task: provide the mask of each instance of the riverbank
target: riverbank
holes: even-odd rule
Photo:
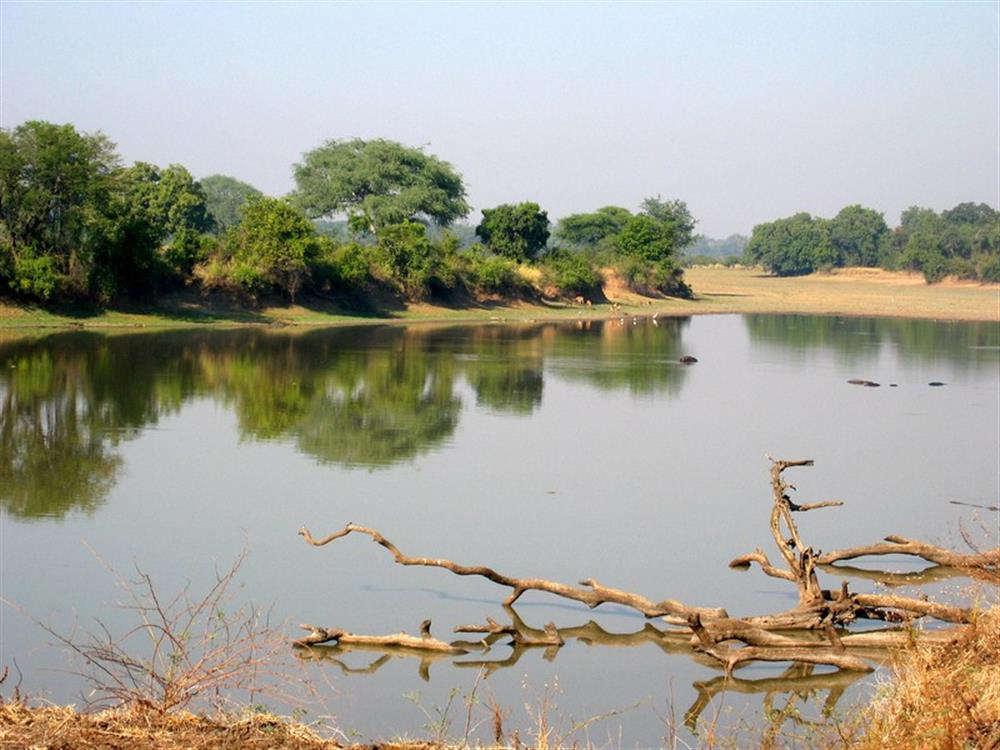
[[[559,301],[490,301],[460,306],[420,303],[362,310],[345,307],[330,299],[313,298],[296,305],[265,304],[253,308],[222,297],[205,298],[193,291],[167,295],[151,306],[136,305],[109,309],[86,307],[45,308],[0,299],[0,329],[41,328],[151,328],[260,325],[311,326],[399,322],[494,322],[605,318],[629,315],[685,316],[703,314],[738,313],[802,314],[915,318],[962,321],[1000,321],[1000,285],[951,280],[928,286],[920,275],[864,268],[839,269],[831,273],[786,278],[770,277],[750,268],[697,267],[686,270],[685,277],[694,290],[694,299],[652,298],[629,292],[617,279],[609,278],[604,291],[609,302],[591,305]]]

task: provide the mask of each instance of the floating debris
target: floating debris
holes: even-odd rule
[[[847,381],[850,384],[854,385],[858,385],[868,387],[880,387],[880,383],[868,380],[860,379],[852,379]]]
[[[685,355],[680,358],[678,362],[685,364],[690,364],[697,363],[698,359],[694,357],[689,355]]]
[[[937,381],[932,381],[927,384],[932,387],[939,387],[947,385],[943,382]]]

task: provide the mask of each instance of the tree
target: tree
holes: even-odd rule
[[[332,140],[305,154],[301,163],[295,165],[294,174],[297,187],[291,199],[312,219],[347,213],[353,229],[362,229],[376,236],[384,226],[411,220],[436,223],[444,226],[468,214],[470,209],[465,200],[466,192],[460,175],[447,163],[418,149],[407,147],[395,142],[381,139],[368,141],[354,140]]]
[[[789,217],[755,226],[744,253],[749,264],[759,264],[768,270],[780,276],[806,275],[824,266],[834,265],[837,258],[837,253],[830,240],[829,222],[821,219],[815,219],[807,213],[802,212]]]
[[[216,174],[200,180],[201,187],[205,195],[207,209],[219,230],[224,230],[236,225],[241,220],[243,211],[246,204],[255,199],[263,197],[262,193],[253,186],[229,176]]]
[[[668,201],[663,201],[658,194],[655,198],[649,197],[644,199],[641,205],[641,213],[654,219],[669,229],[674,248],[679,250],[691,244],[694,239],[694,229],[697,222],[692,216],[685,202],[677,199]]]
[[[95,230],[98,236],[91,289],[105,299],[121,291],[142,289],[171,274],[187,275],[202,255],[201,234],[214,229],[214,222],[207,208],[206,198],[200,186],[184,166],[172,165],[164,169],[141,161],[115,173],[110,191]]]
[[[288,293],[293,299],[307,277],[311,260],[318,255],[321,243],[308,219],[284,200],[265,197],[251,203],[245,208],[243,219],[225,238],[225,248],[232,261],[232,275],[237,284],[253,294],[274,289]]]
[[[594,246],[603,240],[618,235],[633,215],[627,209],[615,206],[605,206],[592,213],[573,214],[560,220],[557,227],[556,234],[565,241],[578,246]]]
[[[829,223],[830,241],[838,254],[837,265],[846,266],[874,266],[878,264],[880,248],[888,228],[881,213],[856,204],[843,208]]]
[[[541,210],[538,204],[533,202],[523,202],[518,204],[503,204],[492,209],[482,209],[483,219],[476,228],[476,233],[490,250],[497,254],[519,261],[531,260],[537,257],[545,247],[549,237],[549,221],[546,212]]]
[[[641,214],[631,218],[622,230],[617,239],[617,246],[620,252],[624,255],[652,262],[668,259],[672,256],[675,248],[674,241],[674,235],[670,227],[663,222],[657,220],[647,214]]]
[[[16,291],[44,299],[72,287],[79,291],[85,290],[91,263],[88,229],[96,207],[102,203],[112,175],[118,165],[113,144],[101,133],[81,134],[71,125],[58,125],[41,121],[28,121],[11,131],[0,131],[0,276]]]

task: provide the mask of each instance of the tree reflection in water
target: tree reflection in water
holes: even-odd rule
[[[257,329],[111,334],[78,332],[0,339],[0,506],[19,518],[60,517],[73,510],[90,513],[100,506],[114,485],[122,464],[118,446],[197,397],[211,397],[233,409],[242,440],[286,440],[319,462],[349,467],[386,468],[441,448],[454,435],[463,406],[458,383],[465,382],[475,393],[477,406],[505,415],[530,415],[541,406],[546,371],[603,389],[626,389],[631,393],[679,392],[685,368],[668,366],[680,349],[680,337],[687,318],[622,326],[615,322],[496,326],[436,327],[377,326],[286,332]]]

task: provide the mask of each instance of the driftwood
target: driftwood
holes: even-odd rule
[[[696,614],[705,617],[727,617],[725,609],[690,607],[674,600],[653,601],[641,595],[603,586],[593,578],[580,581],[581,588],[537,578],[516,578],[499,573],[489,567],[461,565],[446,559],[407,556],[376,530],[350,523],[343,528],[317,541],[305,526],[297,532],[312,546],[322,546],[353,533],[364,534],[389,551],[398,563],[405,566],[439,567],[461,576],[479,576],[513,590],[503,604],[512,605],[525,591],[538,590],[583,603],[592,608],[605,603],[614,603],[637,610],[648,618],[673,616],[677,622],[686,622],[687,618]]]
[[[989,571],[993,576],[1000,562],[1000,548],[966,555],[898,536],[888,536],[883,543],[825,553],[816,552],[803,541],[792,514],[844,505],[838,500],[799,504],[789,498],[795,487],[784,481],[783,474],[789,468],[814,465],[812,460],[782,461],[771,459],[772,506],[769,525],[783,565],[773,564],[761,548],[732,560],[730,567],[747,568],[756,562],[765,574],[796,584],[799,604],[789,611],[732,619],[725,609],[693,606],[669,599],[657,601],[636,593],[607,587],[592,579],[582,580],[579,587],[543,579],[511,577],[484,566],[465,566],[446,559],[407,556],[377,530],[353,524],[318,540],[304,527],[298,532],[309,544],[320,547],[353,533],[365,534],[392,554],[398,565],[442,568],[460,576],[480,576],[512,591],[503,604],[512,618],[508,626],[488,618],[485,624],[459,626],[455,632],[484,634],[483,640],[448,644],[431,638],[428,631],[419,638],[402,633],[391,636],[358,636],[337,630],[304,625],[311,634],[294,642],[303,647],[333,640],[340,646],[399,647],[444,653],[464,653],[489,648],[502,638],[508,638],[511,654],[503,660],[462,660],[454,664],[490,670],[515,664],[528,648],[543,647],[544,658],[552,660],[568,637],[603,645],[630,645],[653,642],[669,653],[702,654],[730,674],[737,667],[753,661],[789,661],[803,665],[828,665],[852,673],[871,669],[865,659],[887,648],[902,647],[917,638],[945,642],[958,637],[961,629],[915,633],[908,626],[917,618],[928,617],[957,625],[970,622],[971,610],[917,598],[891,595],[852,593],[846,581],[835,591],[821,588],[816,568],[840,571],[833,563],[868,555],[905,554],[935,563],[936,577],[956,571]],[[511,606],[528,590],[542,591],[595,608],[605,603],[618,604],[682,629],[661,630],[649,624],[635,634],[611,634],[593,622],[576,628],[557,628],[553,622],[540,631],[524,624]],[[860,619],[902,623],[905,627],[851,634],[845,628]]]
[[[449,654],[464,654],[464,650],[430,636],[430,621],[423,621],[421,628],[421,636],[413,636],[403,632],[382,636],[358,635],[336,628],[325,628],[303,623],[300,628],[310,631],[308,635],[293,641],[293,645],[301,647],[312,646],[331,642],[351,646],[360,646],[380,648],[391,647],[410,649],[416,651],[438,652]]]

